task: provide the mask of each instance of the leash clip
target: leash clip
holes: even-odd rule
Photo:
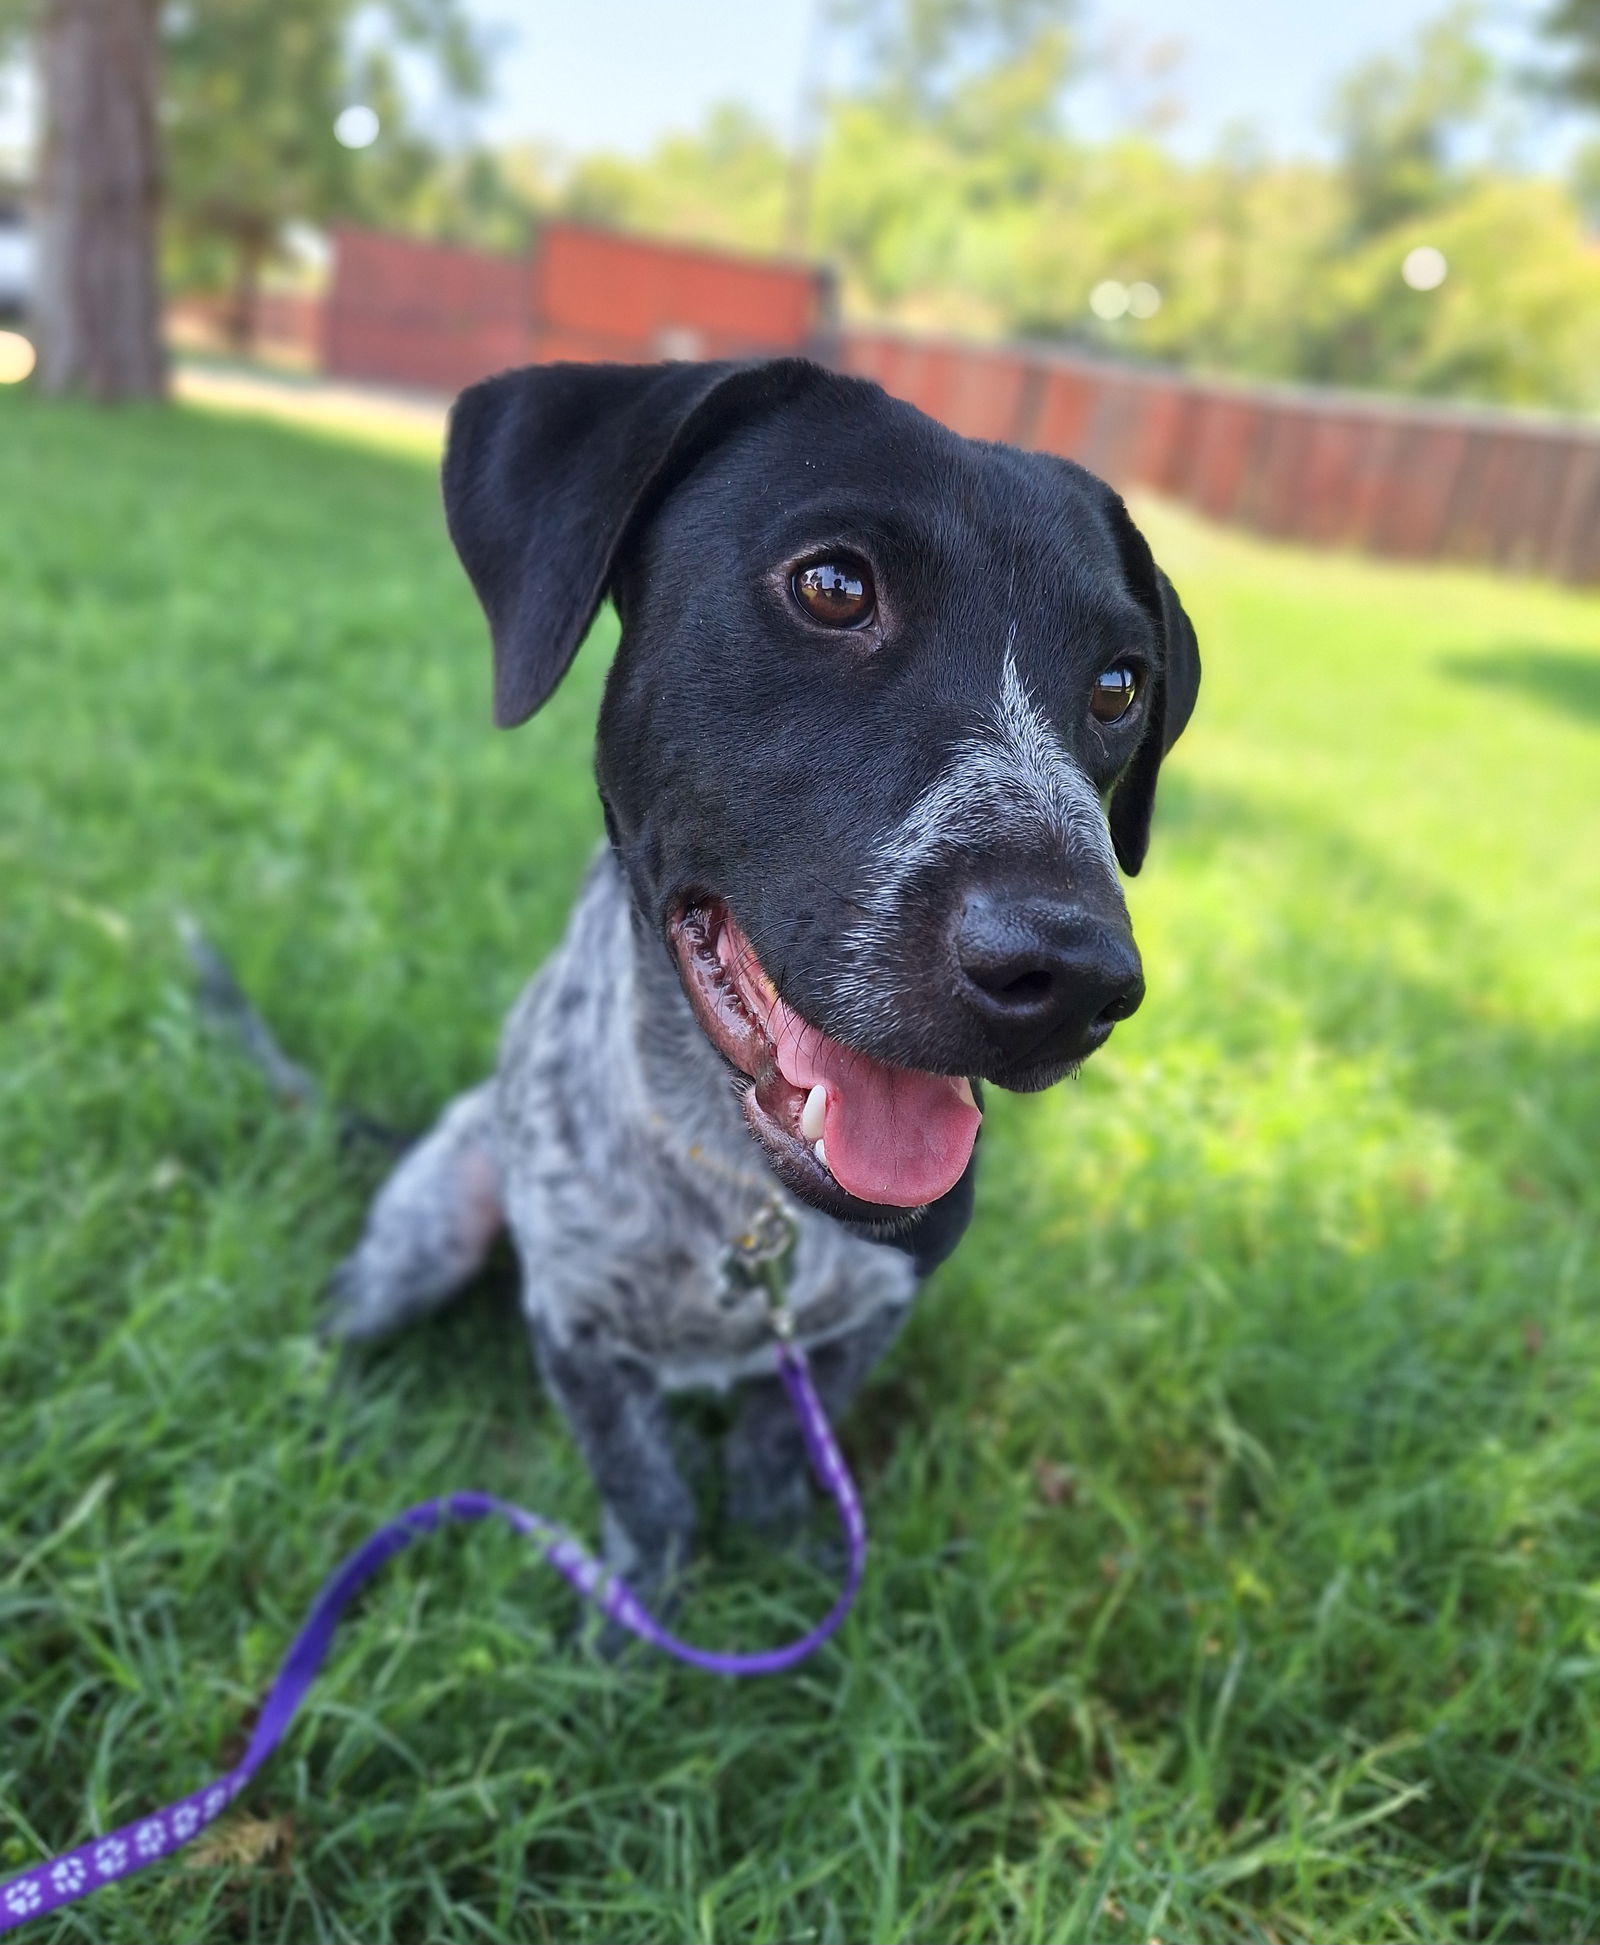
[[[773,1332],[783,1342],[792,1342],[796,1330],[786,1294],[798,1231],[793,1217],[774,1197],[765,1202],[745,1233],[736,1239],[732,1252],[740,1267],[765,1289]]]

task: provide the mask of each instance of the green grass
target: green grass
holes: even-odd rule
[[[1600,1932],[1600,890],[1600,603],[1542,586],[1281,552],[1150,509],[1149,526],[1200,627],[1208,686],[1164,789],[1153,861],[1131,893],[1152,993],[1078,1085],[993,1105],[978,1222],[847,1426],[876,1545],[864,1604],[840,1641],[795,1677],[734,1687],[651,1660],[609,1669],[563,1647],[571,1599],[507,1534],[479,1529],[417,1545],[365,1599],[285,1748],[245,1801],[238,1845],[281,1840],[256,1866],[161,1867],[39,1933],[93,1940],[1101,1941],[1584,1940]],[[534,1381],[504,1278],[378,1354],[340,1365],[315,1342],[319,1284],[356,1227],[375,1163],[339,1155],[329,1126],[288,1117],[194,1018],[171,918],[188,907],[225,946],[287,1044],[347,1101],[406,1125],[489,1066],[503,1008],[557,933],[597,824],[587,754],[604,655],[593,645],[545,715],[513,738],[490,732],[483,632],[445,542],[426,460],[194,411],[97,417],[7,396],[0,417],[0,1872],[193,1788],[229,1756],[316,1584],[339,1554],[401,1504],[455,1485],[494,1488],[593,1530],[592,1488]],[[688,1623],[703,1639],[762,1644],[820,1611],[825,1578],[722,1546],[700,1568]]]

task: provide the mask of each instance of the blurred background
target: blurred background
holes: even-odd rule
[[[166,385],[162,350],[443,394],[498,366],[539,356],[688,357],[805,349],[874,376],[964,431],[1070,452],[1123,485],[1145,484],[1255,526],[1402,553],[1492,559],[1587,579],[1600,572],[1593,443],[1431,412],[1261,390],[1288,385],[1574,416],[1600,410],[1600,9],[1590,0],[1483,6],[1365,0],[1324,14],[1262,0],[1222,0],[1202,13],[1159,0],[778,0],[771,6],[438,0],[0,0],[0,302],[12,319],[0,373],[107,397]]]

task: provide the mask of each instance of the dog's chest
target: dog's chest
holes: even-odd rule
[[[832,1219],[803,1207],[770,1181],[745,1133],[725,1069],[701,1039],[675,989],[667,1019],[649,1016],[637,993],[627,901],[614,867],[604,856],[592,871],[562,944],[525,991],[507,1025],[496,1084],[495,1151],[505,1209],[524,1267],[524,1305],[560,1338],[596,1332],[647,1361],[667,1388],[721,1386],[773,1367],[773,1339],[766,1294],[739,1261],[737,1241],[761,1203],[775,1194],[796,1228],[787,1299],[804,1341],[818,1343],[844,1335],[888,1306],[908,1303],[917,1281],[911,1262],[900,1250],[863,1240]],[[681,1025],[684,1059],[660,1056]],[[653,1063],[641,1058],[641,1038],[657,1049]]]
[[[714,1196],[674,1193],[679,1185],[646,1156],[636,1155],[631,1170],[602,1176],[549,1157],[525,1171],[506,1199],[525,1270],[524,1301],[561,1339],[595,1332],[646,1361],[666,1389],[719,1388],[774,1368],[774,1340],[767,1288],[740,1251],[738,1236],[750,1212]],[[790,1204],[797,1235],[787,1266],[786,1296],[802,1340],[813,1346],[852,1332],[888,1306],[903,1307],[914,1294],[915,1276],[909,1259],[896,1250],[855,1239],[836,1224]]]

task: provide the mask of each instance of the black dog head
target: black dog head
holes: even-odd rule
[[[519,724],[548,698],[609,591],[623,624],[601,716],[597,769],[609,827],[642,915],[670,946],[701,1027],[738,1073],[750,1125],[790,1188],[831,1213],[869,1221],[936,1200],[964,1173],[978,1124],[971,1079],[1032,1091],[1065,1076],[1139,1005],[1144,986],[1115,867],[1136,873],[1145,855],[1158,769],[1194,707],[1200,665],[1189,621],[1114,492],[1064,460],[962,439],[875,386],[793,359],[760,365],[545,366],[506,373],[468,390],[456,406],[443,476],[450,530],[492,626],[497,721]]]

